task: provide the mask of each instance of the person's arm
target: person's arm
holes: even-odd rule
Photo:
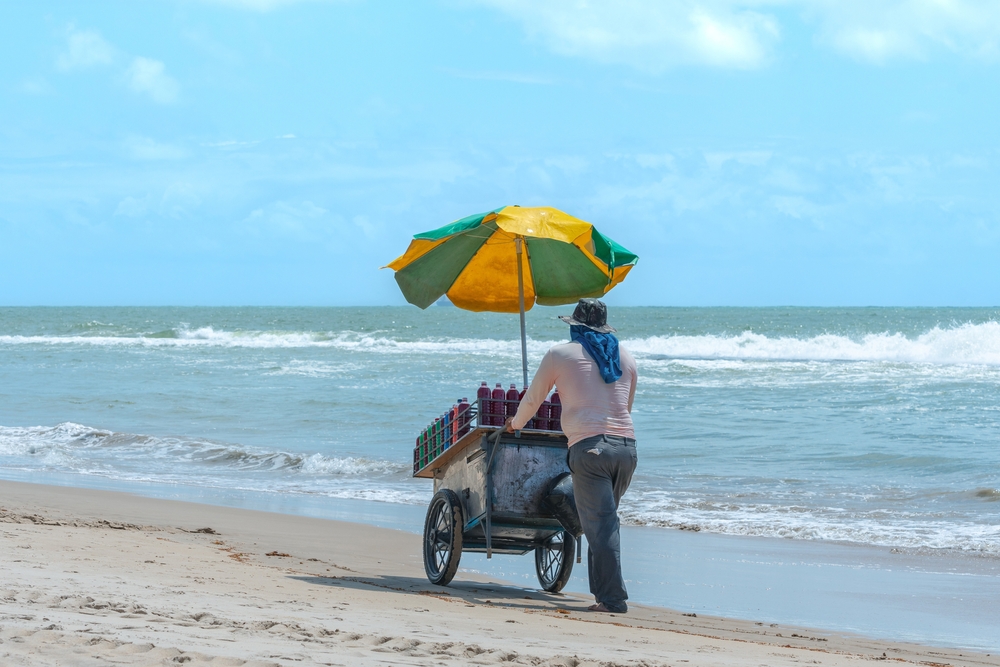
[[[556,380],[555,365],[550,351],[543,358],[525,395],[521,401],[516,414],[508,420],[507,431],[521,430],[528,421],[532,419],[554,385]]]
[[[632,374],[631,375],[631,379],[627,409],[631,415],[637,384],[637,369],[634,361],[630,354]]]

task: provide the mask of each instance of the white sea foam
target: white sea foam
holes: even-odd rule
[[[935,327],[913,339],[897,332],[871,333],[860,337],[826,334],[807,338],[773,337],[751,332],[730,336],[708,334],[695,336],[681,335],[623,339],[623,344],[637,357],[647,359],[761,361],[863,361],[926,364],[1000,365],[1000,322],[986,322],[978,324],[968,323],[949,328]],[[63,345],[130,346],[159,348],[182,347],[283,348],[328,348],[362,353],[385,354],[477,355],[515,357],[520,355],[519,342],[513,337],[506,339],[439,337],[414,340],[401,340],[383,335],[349,332],[229,331],[206,327],[194,329],[181,328],[144,336],[0,336],[0,345]],[[529,355],[541,356],[556,341],[528,340]],[[320,368],[296,370],[293,366],[284,372],[325,374],[328,370]]]
[[[756,502],[740,503],[730,499],[716,500],[653,491],[632,493],[623,498],[621,510],[622,522],[633,525],[655,526],[732,535],[846,542],[899,548],[956,550],[1000,557],[1000,526],[987,522],[978,523],[965,518],[882,509],[866,511],[814,505]]]
[[[0,427],[0,466],[11,470],[64,472],[123,481],[179,484],[247,491],[313,495],[406,504],[423,504],[431,493],[424,483],[410,479],[408,464],[376,458],[283,452],[205,440],[118,433],[69,422],[50,427]],[[838,495],[848,504],[871,503],[875,509],[837,507],[823,500],[816,492],[795,499],[764,491],[768,498],[722,496],[717,498],[684,492],[669,492],[638,482],[622,501],[621,516],[625,523],[736,535],[836,541],[916,549],[952,549],[1000,557],[1000,525],[990,521],[976,522],[977,513],[943,514],[944,505],[932,513],[922,513],[911,507],[888,508],[901,500],[884,489],[875,495]],[[967,492],[968,498],[991,506],[1000,496],[998,489],[984,487]]]
[[[398,462],[362,457],[342,457],[275,451],[207,440],[176,437],[162,437],[106,431],[68,422],[52,427],[0,427],[0,457],[17,458],[44,469],[71,472],[107,472],[112,469],[129,470],[135,467],[149,471],[154,468],[161,475],[179,472],[190,477],[205,474],[204,469],[209,468],[215,471],[275,471],[291,473],[298,476],[345,477],[400,476],[409,471],[409,466]],[[199,469],[190,469],[192,464],[200,465]]]
[[[701,335],[697,336],[656,336],[622,342],[636,355],[650,358],[794,361],[873,361],[910,363],[1000,365],[1000,322],[987,322],[979,324],[968,323],[951,328],[936,327],[914,338],[909,338],[900,333],[871,333],[857,339],[842,335],[828,334],[807,338],[780,337],[774,338],[746,331],[736,336]]]
[[[392,354],[461,354],[499,356],[520,356],[520,342],[512,338],[508,340],[439,337],[416,340],[399,340],[383,336],[361,334],[353,332],[274,332],[249,331],[241,332],[219,331],[209,326],[193,330],[179,329],[167,336],[158,334],[146,336],[34,336],[8,335],[0,336],[0,345],[65,345],[164,348],[209,347],[265,349],[328,348],[357,352]],[[540,357],[552,343],[544,341],[528,341],[529,352]]]

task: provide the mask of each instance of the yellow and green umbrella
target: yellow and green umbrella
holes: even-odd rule
[[[638,256],[601,233],[589,223],[553,208],[507,206],[489,212],[466,217],[441,228],[415,235],[406,252],[387,266],[395,271],[395,278],[407,301],[424,309],[446,295],[455,306],[471,311],[520,312],[523,366],[527,384],[526,345],[523,314],[535,304],[556,305],[572,303],[581,298],[602,296],[622,281],[637,261]]]

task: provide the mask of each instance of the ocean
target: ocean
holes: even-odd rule
[[[611,307],[608,318],[638,362],[639,380],[634,413],[640,465],[621,509],[622,519],[662,539],[684,532],[755,540],[779,538],[798,545],[832,545],[860,555],[879,550],[931,562],[989,564],[1000,563],[1000,308],[705,308]],[[334,308],[0,308],[0,478],[157,493],[185,499],[270,498],[285,511],[322,512],[323,503],[343,501],[375,513],[394,506],[415,523],[431,495],[431,482],[411,478],[413,441],[425,425],[461,397],[474,398],[479,382],[521,382],[517,315],[470,313],[443,305],[423,311],[410,307]],[[567,338],[567,327],[554,316],[570,309],[537,308],[527,314],[529,369],[533,369],[549,346]]]

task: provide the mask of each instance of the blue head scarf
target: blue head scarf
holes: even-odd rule
[[[622,373],[620,361],[619,344],[618,340],[612,333],[598,333],[587,327],[579,325],[570,325],[571,341],[579,342],[598,365],[601,375],[605,383],[614,383],[621,377]]]

